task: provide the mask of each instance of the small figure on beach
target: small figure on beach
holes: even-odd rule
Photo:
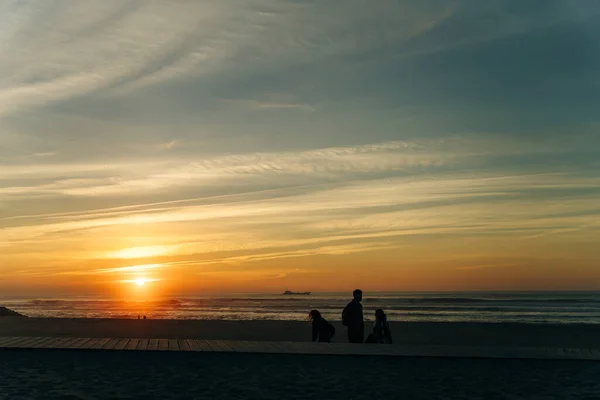
[[[344,309],[342,313],[342,324],[348,328],[348,339],[350,343],[364,343],[364,328],[363,307],[361,303],[362,299],[362,292],[359,288],[353,291],[353,299]]]
[[[325,342],[329,343],[335,334],[335,327],[322,317],[321,313],[317,310],[312,310],[309,315],[310,321],[312,325],[312,341]]]
[[[387,321],[387,317],[382,309],[377,309],[375,312],[376,319],[373,328],[372,333],[368,337],[365,343],[392,344],[393,342],[391,332],[389,325]]]
[[[146,315],[143,315],[143,320],[146,320],[147,319]]]

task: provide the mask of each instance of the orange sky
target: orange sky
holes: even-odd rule
[[[87,258],[77,253],[66,253],[63,259],[60,252],[14,257],[15,263],[22,263],[21,269],[10,270],[4,267],[3,294],[44,294],[56,296],[63,294],[117,296],[136,299],[185,294],[197,295],[206,292],[280,292],[286,289],[316,291],[349,291],[356,287],[369,291],[395,291],[544,290],[596,290],[600,281],[600,273],[594,264],[594,257],[574,263],[567,258],[573,249],[556,237],[519,242],[502,238],[459,238],[448,235],[439,235],[435,237],[415,236],[397,238],[387,246],[378,244],[379,248],[349,252],[347,247],[330,245],[329,249],[320,248],[319,252],[308,254],[296,250],[260,252],[253,251],[198,254],[174,254],[160,255],[168,248],[150,247],[105,253],[106,258]],[[594,243],[582,240],[577,250],[583,254],[594,254]],[[152,256],[139,257],[145,250]],[[137,285],[136,280],[144,280],[144,286]],[[134,256],[138,258],[115,258],[119,256]]]
[[[447,2],[405,0],[382,2],[351,1],[345,8],[336,3],[263,0],[259,8],[253,2],[141,1],[126,9],[114,2],[14,2],[2,7],[0,19],[0,56],[0,295],[52,296],[96,294],[136,297],[219,291],[348,291],[360,286],[365,290],[600,290],[600,174],[598,130],[600,6],[591,2],[538,2],[535,7],[518,7],[510,2]]]

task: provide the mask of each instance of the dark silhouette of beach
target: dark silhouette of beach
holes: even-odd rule
[[[0,307],[0,317],[25,317],[25,316],[19,313],[9,309],[5,307]]]

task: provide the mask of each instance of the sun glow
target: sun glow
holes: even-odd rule
[[[146,264],[142,265],[138,265],[122,267],[102,269],[97,271],[99,273],[136,273],[143,272],[164,267],[164,264]]]
[[[118,283],[129,284],[134,284],[137,286],[144,286],[150,283],[160,281],[160,279],[153,278],[139,277],[141,278],[136,278],[120,280],[114,281]]]
[[[172,247],[164,246],[146,246],[144,247],[134,247],[130,248],[122,249],[118,251],[112,252],[106,255],[107,258],[127,259],[144,258],[166,255],[172,251]]]

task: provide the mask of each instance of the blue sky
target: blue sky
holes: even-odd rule
[[[600,227],[600,137],[598,133],[600,93],[600,4],[596,1],[235,1],[21,1],[0,3],[0,49],[7,57],[0,58],[0,267],[7,284],[63,274],[91,274],[104,268],[132,267],[118,256],[128,249],[141,249],[135,261],[153,270],[181,268],[180,275],[209,276],[231,273],[259,282],[315,276],[320,271],[355,271],[348,257],[388,254],[422,270],[424,263],[437,263],[450,271],[476,271],[491,266],[529,268],[556,262],[558,271],[579,265],[587,282],[572,281],[567,287],[587,287],[598,252],[593,239]],[[441,249],[438,259],[417,256],[430,247]],[[378,267],[383,275],[396,268],[384,261]],[[424,277],[415,287],[428,288]],[[562,274],[547,272],[556,281]]]

